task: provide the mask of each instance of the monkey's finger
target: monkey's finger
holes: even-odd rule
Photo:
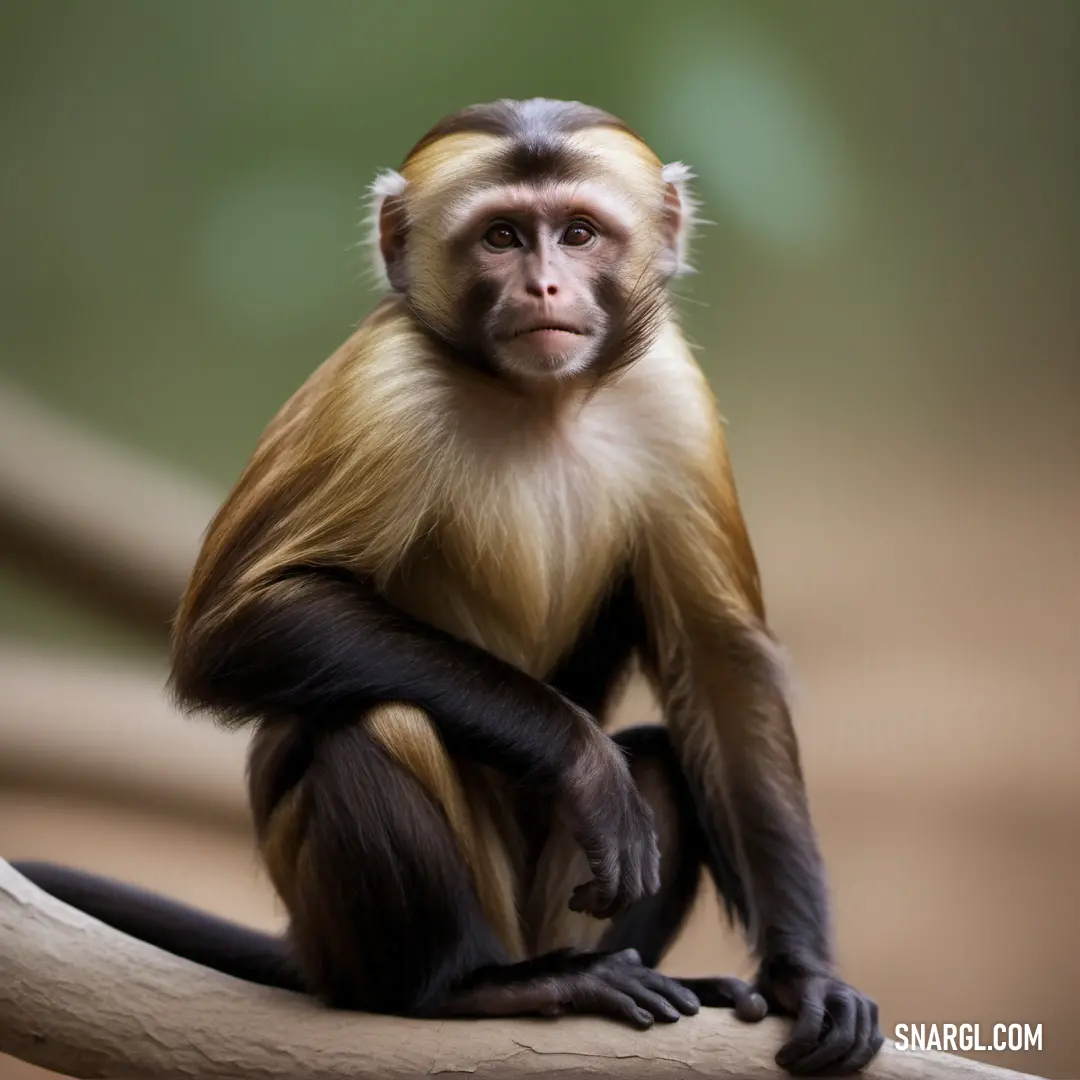
[[[819,1073],[835,1064],[849,1053],[856,1039],[858,1023],[858,994],[845,988],[841,991],[829,994],[826,1000],[826,1014],[830,1023],[826,1025],[823,1036],[816,1047],[807,1054],[789,1062],[788,1067],[794,1074],[807,1075]]]
[[[746,1022],[758,1022],[768,1014],[768,1006],[765,998],[748,983],[736,977],[702,977],[680,980],[681,984],[693,991],[705,1007],[714,1008],[731,1008],[739,1020]]]
[[[661,974],[643,964],[639,951],[633,948],[626,948],[603,959],[594,969],[595,974],[635,997],[642,989],[649,994],[647,1008],[655,1004],[654,997],[658,997],[682,1014],[692,1015],[698,1011],[699,1005],[696,996],[677,980]],[[662,1007],[663,1015],[657,1014],[657,1019],[678,1019],[666,1007]],[[631,982],[639,989],[632,989]]]
[[[654,833],[650,830],[646,836],[638,837],[635,843],[629,844],[620,863],[618,885],[606,917],[613,917],[626,911],[645,896],[653,895],[659,889],[659,874],[660,856]]]
[[[571,910],[588,912],[598,918],[609,918],[609,910],[615,906],[618,894],[621,867],[618,848],[605,841],[599,841],[593,844],[584,845],[593,879],[575,888],[570,903]]]
[[[695,993],[678,980],[661,974],[651,969],[645,969],[645,973],[642,977],[643,983],[652,990],[662,994],[684,1015],[694,1015],[700,1010],[701,1004],[699,999]]]
[[[825,993],[829,982],[821,977],[807,980],[799,1003],[797,1016],[788,1040],[780,1049],[776,1055],[776,1063],[786,1069],[809,1053],[818,1045],[825,1016]]]
[[[589,892],[591,883],[587,883],[575,887],[573,891],[568,905],[570,910],[577,912],[582,912],[586,910],[590,901]]]
[[[879,1051],[884,1042],[884,1037],[878,1027],[878,1005],[869,998],[861,997],[859,1004],[856,1033],[850,1052],[837,1063],[834,1070],[837,1075],[846,1075],[856,1072],[866,1066]]]
[[[617,970],[603,976],[605,982],[629,996],[639,1005],[647,1010],[659,1021],[671,1023],[680,1019],[682,1013],[663,996],[648,987],[640,975]]]
[[[598,898],[596,890],[588,886],[580,886],[571,899],[569,906],[571,910],[588,914],[597,919],[603,920],[614,918],[621,910],[619,903],[615,900],[604,900]]]
[[[632,901],[656,895],[659,891],[661,886],[660,873],[660,862],[658,853],[648,853],[642,863],[638,877],[636,891],[632,897]]]
[[[655,895],[661,888],[661,857],[658,844],[654,841],[648,853],[644,868],[644,892],[648,895]]]
[[[599,919],[610,919],[621,913],[627,907],[626,902],[620,891],[618,878],[614,874],[609,878],[595,878],[591,881],[576,887],[570,901],[571,910],[585,912]]]
[[[574,890],[569,903],[570,909],[577,912],[584,912],[599,918],[604,910],[610,905],[610,900],[602,895],[600,883],[595,880],[577,886]]]
[[[635,853],[623,863],[619,880],[619,885],[614,904],[617,913],[623,913],[646,894],[647,851],[635,852]]]
[[[642,1030],[649,1028],[654,1024],[654,1017],[652,1013],[638,1005],[632,997],[601,979],[593,976],[585,976],[576,983],[571,993],[571,1001],[577,1011],[597,1014],[623,1020]]]
[[[645,895],[652,895],[659,891],[661,880],[660,874],[661,858],[658,836],[650,818],[647,824],[635,837],[635,841],[630,849],[631,855],[624,862],[624,878],[623,889],[630,903]]]

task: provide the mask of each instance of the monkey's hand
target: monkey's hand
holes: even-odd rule
[[[561,779],[559,792],[562,811],[567,815],[574,838],[584,851],[595,878],[576,887],[569,903],[571,910],[585,912],[603,920],[618,915],[642,897],[656,893],[660,886],[660,853],[651,810],[637,789],[622,750],[590,720],[587,740]]]
[[[885,1041],[879,1029],[877,1003],[834,976],[784,962],[772,961],[763,965],[756,984],[772,1012],[793,1017],[795,1021],[788,1040],[776,1055],[776,1063],[789,1072],[799,1075],[848,1075],[859,1070],[871,1061]]]

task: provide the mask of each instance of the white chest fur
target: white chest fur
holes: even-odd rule
[[[513,403],[501,395],[481,393],[452,403],[453,449],[432,466],[440,472],[432,529],[389,590],[392,599],[417,616],[480,645],[538,677],[548,673],[577,638],[604,591],[629,560],[658,488],[674,482],[671,448],[685,443],[687,389],[701,377],[684,352],[656,350],[614,383],[589,398],[561,403],[557,410],[539,409],[526,398]]]

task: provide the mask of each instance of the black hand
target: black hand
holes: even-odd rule
[[[622,750],[589,719],[589,739],[559,783],[563,811],[568,816],[573,834],[585,853],[595,878],[576,887],[569,903],[571,910],[586,912],[598,918],[611,918],[621,913],[644,896],[655,894],[660,886],[660,853],[651,811],[635,785]]]
[[[765,965],[757,985],[773,1011],[794,1017],[795,1021],[788,1040],[776,1055],[777,1064],[789,1072],[799,1075],[851,1075],[867,1065],[885,1042],[878,1023],[878,1008],[875,1002],[844,982],[828,974],[819,974],[787,965]]]

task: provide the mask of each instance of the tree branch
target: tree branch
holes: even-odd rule
[[[14,780],[106,795],[114,803],[125,797],[141,806],[168,806],[235,825],[250,823],[244,775],[248,736],[225,731],[205,718],[185,719],[164,694],[166,671],[157,664],[146,668],[0,641],[0,782]]]
[[[53,582],[58,582],[164,640],[172,616],[193,565],[202,533],[221,502],[219,494],[161,463],[154,461],[69,420],[0,378],[0,548]]]
[[[593,1018],[436,1022],[332,1012],[301,996],[249,985],[186,962],[117,932],[45,894],[0,859],[0,1051],[73,1077],[123,1080],[393,1080],[463,1073],[473,1078],[615,1074],[630,1080],[683,1080],[688,1075],[745,1080],[782,1076],[772,1061],[787,1028],[778,1019],[744,1026],[726,1011],[713,1010],[641,1033]],[[864,1076],[871,1080],[1020,1080],[1022,1074],[939,1053],[899,1052],[888,1045]]]

